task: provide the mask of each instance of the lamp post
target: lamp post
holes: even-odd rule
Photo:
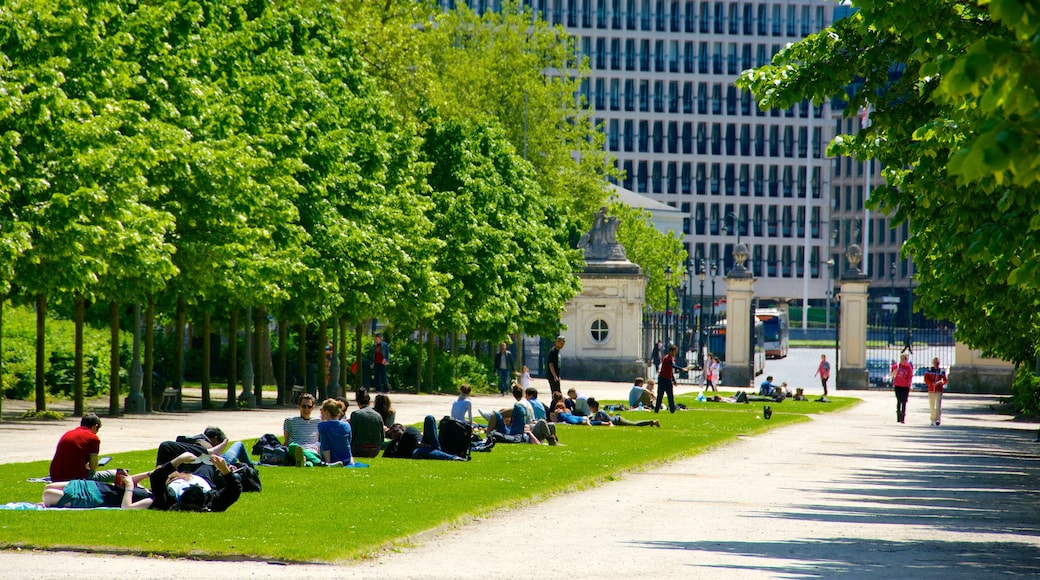
[[[712,262],[710,269],[712,293],[711,296],[711,306],[712,304],[711,316],[709,320],[709,327],[716,323],[715,317],[716,313],[715,304],[715,287],[717,271],[717,263]]]
[[[684,353],[693,348],[692,339],[694,323],[694,313],[692,296],[694,269],[696,265],[692,257],[688,258],[686,271],[687,275],[686,308],[686,332],[683,337],[686,344]],[[689,365],[691,361],[687,360],[685,364]]]
[[[669,337],[670,331],[670,296],[671,292],[670,285],[672,274],[672,270],[670,266],[666,266],[664,271],[665,279],[666,305],[665,314],[665,321],[664,344],[666,351],[670,346],[671,342]]]
[[[706,275],[705,264],[705,260],[701,258],[699,272],[700,290],[698,319],[697,328],[698,363],[702,370],[704,366],[704,308],[703,304],[704,300],[704,284]]]
[[[724,217],[724,222],[722,228],[725,231],[729,229],[725,223],[732,219],[735,223],[734,227],[736,235],[736,244],[739,245],[740,244],[741,226],[744,222],[742,219],[732,212],[728,212]]]
[[[826,316],[825,323],[825,329],[829,331],[830,321],[831,299],[833,292],[833,268],[836,262],[832,259],[828,259],[826,263],[828,267],[828,288],[825,293],[827,298]]]
[[[894,324],[895,310],[888,310],[889,328],[889,345],[891,346],[895,344],[894,337]],[[894,260],[891,264],[890,273],[890,281],[891,287],[889,296],[894,297],[894,284],[896,269],[896,264]],[[891,306],[895,306],[895,302],[893,301]]]

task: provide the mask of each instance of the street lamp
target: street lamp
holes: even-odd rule
[[[726,224],[731,220],[735,221],[736,244],[740,245],[741,226],[744,222],[742,219],[732,212],[727,212],[723,219],[724,222],[722,226],[723,231],[728,233],[729,228]]]
[[[704,330],[704,284],[706,276],[705,260],[701,258],[699,271],[700,291],[698,321],[697,331],[698,329],[698,363],[702,370],[704,367]]]
[[[710,270],[712,289],[712,294],[711,303],[712,307],[711,312],[711,316],[709,320],[709,326],[714,325],[716,322],[715,318],[716,314],[715,301],[715,287],[717,271],[717,264],[713,262],[711,263]]]
[[[894,317],[895,313],[892,309],[888,310],[889,328],[889,345],[891,346],[895,344],[894,337]],[[894,285],[896,270],[896,263],[894,260],[891,264],[890,273],[890,281],[891,285],[890,296],[894,298]],[[894,299],[890,305],[895,305]]]
[[[666,266],[664,271],[665,279],[666,305],[665,314],[665,323],[664,342],[666,351],[671,345],[669,338],[670,330],[670,296],[671,292],[670,285],[672,274],[672,270],[670,266]]]
[[[686,301],[686,329],[684,335],[685,348],[684,349],[684,354],[692,348],[692,341],[691,341],[694,324],[693,320],[693,307],[692,296],[694,269],[696,265],[693,257],[688,257],[686,272],[687,276]],[[691,361],[687,360],[685,364],[689,365]]]
[[[828,259],[826,263],[828,267],[828,288],[826,291],[827,302],[826,313],[825,329],[829,330],[830,321],[831,299],[833,292],[833,268],[836,262],[832,259]]]

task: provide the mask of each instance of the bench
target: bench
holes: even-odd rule
[[[163,390],[163,397],[158,409],[160,411],[174,411],[179,405],[179,398],[180,392],[178,388],[170,387]]]

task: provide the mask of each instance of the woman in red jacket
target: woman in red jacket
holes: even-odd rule
[[[908,355],[901,353],[899,363],[893,366],[892,370],[893,376],[893,384],[897,402],[897,421],[901,423],[905,423],[906,407],[912,382],[913,372],[913,366],[908,360]]]

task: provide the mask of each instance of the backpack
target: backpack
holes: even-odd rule
[[[254,444],[251,449],[252,455],[257,456],[261,456],[263,447],[280,447],[280,442],[274,434],[267,433],[261,436]]]
[[[235,462],[236,472],[239,476],[242,484],[243,492],[260,492],[262,489],[259,472],[254,468],[240,462]]]
[[[260,464],[278,466],[293,465],[293,461],[290,460],[288,453],[287,448],[283,446],[273,446],[265,445],[260,450]]]
[[[470,458],[470,448],[473,431],[472,426],[466,422],[460,421],[449,416],[444,416],[439,423],[438,428],[438,438],[441,450],[447,453],[465,458]]]

